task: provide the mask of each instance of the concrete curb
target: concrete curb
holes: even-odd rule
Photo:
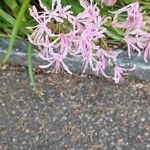
[[[132,59],[128,58],[126,52],[120,53],[116,61],[118,65],[126,68],[130,68],[136,65],[136,69],[134,71],[130,72],[129,73],[130,76],[143,80],[150,81],[150,60],[148,64],[144,62],[143,57],[137,57],[137,54],[133,54],[132,57]],[[22,65],[23,66],[27,66],[27,58],[26,54],[27,50],[27,42],[20,41],[16,41],[15,45],[13,49],[13,53],[10,58],[9,61],[9,63]],[[81,66],[82,66],[81,60],[73,57],[67,57],[65,61],[66,63],[69,67],[72,72],[82,73],[82,69],[83,70]],[[2,38],[0,38],[0,62],[2,62],[3,57],[6,52],[6,49],[8,45],[8,39]],[[33,54],[33,66],[36,67],[37,67],[42,64],[43,64],[47,63],[42,61],[35,55],[37,54]],[[110,73],[110,69],[108,69],[107,72]],[[85,73],[90,73],[90,70],[89,70]]]

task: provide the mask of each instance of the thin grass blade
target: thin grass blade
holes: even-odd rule
[[[12,25],[16,24],[15,23],[15,19],[3,10],[0,8],[0,17],[4,20],[8,22]]]
[[[15,24],[13,29],[12,32],[8,47],[7,52],[3,60],[3,64],[7,62],[12,52],[13,47],[17,33],[21,24],[22,16],[23,18],[24,14],[26,11],[29,4],[30,0],[24,0],[24,1],[19,12],[18,16],[17,16]]]

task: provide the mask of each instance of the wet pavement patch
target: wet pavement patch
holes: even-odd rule
[[[150,95],[150,83],[145,81],[127,79],[122,85],[115,85],[113,82],[94,77],[87,76],[83,77],[77,75],[71,76],[65,73],[57,74],[37,74],[35,77],[38,87],[43,94],[45,101],[41,101],[33,92],[30,86],[26,69],[22,69],[19,67],[11,69],[9,67],[3,70],[0,70],[0,143],[0,149],[5,150],[31,150],[35,149],[40,150],[99,150],[113,150],[111,149],[120,150],[124,149],[139,150],[150,150],[150,103],[149,99]]]

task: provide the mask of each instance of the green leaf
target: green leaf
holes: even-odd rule
[[[19,12],[18,16],[17,16],[15,24],[13,29],[12,32],[8,47],[7,52],[3,60],[3,63],[6,63],[8,60],[12,52],[13,47],[15,40],[16,37],[21,24],[22,17],[23,17],[28,5],[29,5],[30,0],[24,0],[24,1]]]
[[[52,7],[52,0],[42,0],[42,2],[50,11]]]
[[[84,10],[83,9],[79,2],[79,0],[61,0],[61,2],[63,6],[70,5],[72,6],[71,9],[73,11],[74,15],[76,15],[80,12]],[[47,8],[51,10],[52,2],[52,0],[42,0],[42,2]]]
[[[127,4],[133,3],[137,1],[138,0],[123,0],[124,3]]]
[[[18,12],[20,8],[16,1],[17,0],[4,0],[4,1],[7,5],[13,12],[18,13]]]
[[[120,29],[120,31],[116,29],[111,27],[107,27],[107,31],[109,32],[105,33],[112,39],[119,41],[121,41],[122,43],[123,39],[123,33]]]
[[[100,8],[100,14],[105,17],[107,16],[110,17],[112,16],[112,14],[109,10],[108,8],[104,7],[102,8]]]
[[[2,17],[2,19],[8,22],[13,25],[15,24],[15,19],[3,10],[1,8],[0,10],[0,17]]]
[[[74,15],[76,15],[82,11],[83,11],[83,9],[79,2],[79,0],[63,0],[61,1],[63,6],[70,5],[72,6],[71,9],[73,11]]]
[[[142,7],[142,11],[147,11],[145,12],[150,13],[150,3],[146,5],[143,5]]]

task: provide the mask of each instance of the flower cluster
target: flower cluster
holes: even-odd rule
[[[108,51],[104,49],[99,45],[96,44],[98,40],[104,37],[107,30],[102,26],[107,20],[107,18],[103,18],[99,15],[100,11],[96,4],[93,3],[93,0],[88,1],[84,0],[80,0],[80,5],[85,9],[75,17],[70,9],[72,6],[68,5],[64,7],[61,4],[61,0],[52,0],[52,7],[50,11],[42,4],[41,0],[39,0],[40,5],[43,11],[38,11],[34,5],[30,10],[30,15],[35,19],[38,24],[36,26],[32,27],[34,30],[28,38],[30,42],[38,47],[40,51],[38,56],[43,60],[47,61],[49,63],[46,65],[42,65],[39,67],[46,68],[54,65],[54,71],[57,72],[62,68],[66,70],[69,74],[73,74],[72,73],[67,65],[64,61],[67,56],[70,55],[76,57],[81,58],[83,65],[83,73],[89,67],[95,74],[99,76],[101,74],[107,78],[112,78],[118,84],[122,79],[121,75],[128,70],[115,65],[114,70],[114,78],[106,74],[105,70],[110,59],[114,63],[118,54],[118,53],[112,51]],[[144,34],[140,29],[143,23],[143,19],[142,14],[138,12],[138,5],[136,2],[135,4],[118,11],[115,15],[113,25],[120,25],[124,27],[126,31],[126,35],[125,39],[128,45],[128,51],[130,55],[131,47],[135,49],[140,53],[140,48],[143,48],[143,42],[146,43],[145,39]],[[129,15],[125,23],[121,23],[117,22],[117,16],[124,11],[127,11]],[[147,61],[147,54],[150,54],[149,50],[150,46],[150,35],[145,35],[148,36],[148,42],[144,57]],[[62,29],[59,30],[59,32],[54,32],[56,31],[50,27],[52,23],[60,25]],[[129,38],[130,34],[136,37],[133,38]],[[134,44],[138,42],[138,46]],[[134,26],[138,25],[138,27]]]
[[[115,12],[115,14],[113,22],[113,26],[120,27],[124,29],[125,34],[124,41],[126,42],[128,49],[128,56],[131,57],[132,51],[137,51],[139,56],[140,56],[143,51],[144,53],[144,58],[145,62],[148,62],[148,57],[150,57],[150,33],[144,32],[142,29],[145,23],[144,20],[143,13],[140,12],[140,9],[139,4],[140,3],[136,2],[122,8]],[[125,21],[123,22],[119,22],[118,20],[118,16],[122,13],[127,13],[127,17]]]

